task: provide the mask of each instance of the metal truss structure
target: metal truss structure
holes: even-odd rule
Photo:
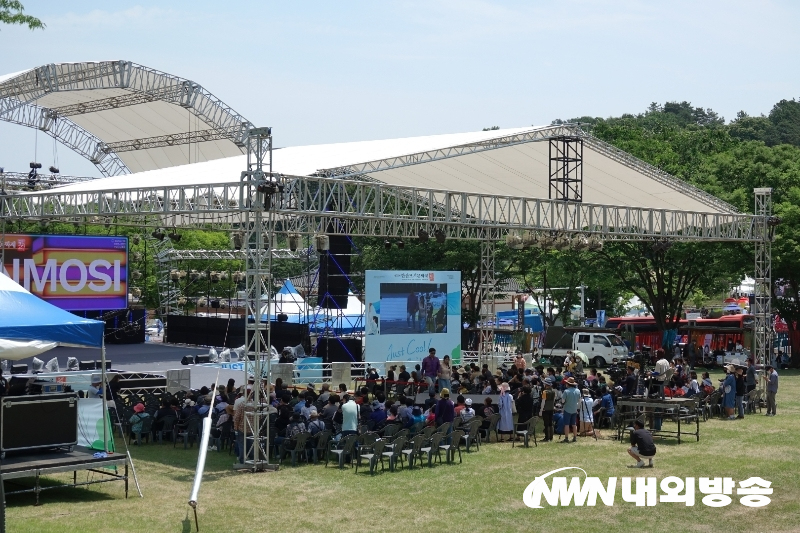
[[[0,120],[40,130],[52,137],[75,152],[92,162],[104,176],[111,176],[131,173],[123,161],[100,139],[93,134],[69,119],[52,113],[49,109],[30,103],[22,103],[0,115]]]
[[[549,198],[562,201],[582,202],[583,196],[583,138],[576,136],[562,136],[551,138],[549,144]]]
[[[128,61],[115,61],[49,64],[33,69],[0,84],[0,120],[6,121],[41,130],[88,159],[106,176],[130,173],[128,168],[116,154],[122,151],[175,145],[208,140],[227,139],[243,149],[251,124],[228,106],[194,82]],[[121,143],[105,143],[68,118],[69,117],[142,104],[154,101],[161,101],[181,106],[208,125],[210,129],[187,135],[180,135],[128,140]],[[36,105],[35,101],[49,94],[68,91],[85,91],[94,89],[120,89],[129,93],[80,103],[49,108]]]
[[[161,245],[155,256],[157,284],[159,294],[159,304],[164,320],[168,323],[168,316],[173,310],[177,310],[176,306],[177,300],[183,294],[176,287],[171,277],[172,272],[180,261],[212,261],[233,260],[242,261],[242,269],[247,258],[247,250],[177,250],[168,245]],[[293,251],[288,249],[272,249],[272,260],[298,260],[317,255],[310,249],[306,249]],[[168,241],[158,241],[154,240],[154,249],[158,249],[158,243],[164,243]]]
[[[755,248],[754,289],[755,297],[753,309],[754,321],[754,352],[757,364],[771,364],[773,349],[772,345],[773,329],[771,303],[773,288],[771,274],[771,243],[773,235],[774,226],[777,222],[772,216],[772,188],[755,188],[754,192],[755,198]]]
[[[420,229],[427,231],[442,230],[448,239],[481,240],[485,230],[495,230],[499,239],[511,231],[540,231],[593,234],[608,240],[757,241],[754,215],[735,213],[702,213],[637,207],[604,205],[388,185],[381,183],[308,176],[282,176],[284,187],[273,210],[280,222],[281,232],[308,234],[333,222],[339,233],[356,236],[416,238]],[[137,223],[236,231],[244,223],[244,214],[252,210],[240,184],[220,183],[207,185],[151,187],[110,192],[100,191],[63,194],[55,190],[3,197],[4,211],[11,219],[71,219],[91,217],[115,217]]]
[[[268,395],[263,403],[260,395],[269,393],[260,389],[260,376],[271,377],[271,320],[261,321],[261,310],[264,305],[271,309],[274,289],[271,276],[273,254],[269,251],[274,240],[277,219],[276,211],[282,207],[284,183],[282,177],[272,173],[272,137],[270,128],[258,128],[251,130],[247,138],[247,168],[241,175],[241,205],[246,206],[242,227],[244,231],[243,246],[246,257],[246,315],[256,318],[251,322],[246,320],[245,331],[245,344],[248,362],[252,360],[252,372],[257,382],[252,391],[252,410],[245,408],[245,431],[244,456],[247,467],[253,471],[276,468],[269,464],[269,413],[261,408],[268,405]],[[248,373],[250,365],[246,363],[244,372]]]
[[[48,189],[56,186],[65,185],[87,181],[90,181],[97,178],[45,173],[37,173],[36,177],[33,181],[28,172],[0,172],[0,187],[3,190],[19,190]]]
[[[483,236],[481,243],[480,288],[480,301],[479,346],[478,352],[481,358],[489,355],[494,352],[494,331],[496,320],[495,297],[494,290],[497,283],[495,265],[495,244],[497,237],[489,230]]]

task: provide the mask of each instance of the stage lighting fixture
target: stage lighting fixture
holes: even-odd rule
[[[181,239],[181,235],[179,234],[173,229],[171,233],[168,234],[168,238],[173,242],[178,243]]]
[[[428,232],[421,228],[418,232],[418,238],[420,242],[424,243],[428,241],[429,240],[429,236]]]
[[[399,240],[398,239],[397,244],[398,249],[404,249],[404,245],[405,245],[403,240]]]
[[[142,273],[138,270],[133,270],[131,273],[131,278],[134,280],[138,280],[142,278]]]
[[[220,303],[220,307],[221,309],[225,309],[229,306],[228,305],[225,300],[221,300]]]
[[[141,238],[142,237],[138,234],[136,234],[132,236],[131,240],[132,244],[136,245],[140,244]]]
[[[243,237],[242,233],[238,232],[232,234],[232,236],[233,246],[235,250],[241,250],[243,246]]]
[[[42,168],[42,167],[41,163],[33,162],[32,161],[29,165],[31,170],[32,168],[33,170]]]
[[[562,251],[569,248],[571,242],[569,237],[566,235],[558,235],[553,243],[553,247],[557,250]]]
[[[78,371],[79,369],[79,362],[77,358],[73,357],[68,357],[67,360],[67,366],[66,370],[69,371]]]
[[[40,224],[43,229],[44,229],[48,228],[49,224],[49,220],[45,219],[44,219],[40,221]]]
[[[587,249],[589,245],[589,241],[587,237],[581,234],[578,234],[572,238],[572,248],[577,251],[581,251]]]
[[[140,288],[132,288],[131,293],[131,295],[135,298],[139,299],[141,297],[142,293],[142,292]]]
[[[151,233],[151,236],[155,239],[159,241],[163,241],[166,235],[162,232],[157,229]]]
[[[222,280],[220,279],[222,278],[221,273],[216,271],[212,271],[210,274],[210,281],[213,283],[217,283]]]
[[[437,242],[437,243],[441,244],[445,242],[446,238],[446,234],[441,230],[435,230],[434,233],[434,237]]]
[[[591,251],[599,251],[603,249],[603,241],[597,235],[593,235],[589,237],[589,242],[588,249]]]
[[[245,279],[245,273],[240,271],[237,271],[232,274],[232,278],[235,283],[239,283]]]
[[[54,166],[50,166],[49,169],[50,173],[54,174],[58,174],[60,172],[58,168]]]
[[[516,232],[512,232],[506,235],[506,244],[508,248],[515,250],[519,250],[524,248],[523,238]]]
[[[111,224],[112,220],[111,218],[107,217],[105,218],[104,219],[104,227],[109,228]]]
[[[290,251],[295,251],[302,246],[302,235],[298,234],[290,234],[288,237],[288,244]]]
[[[200,307],[206,307],[208,302],[206,298],[199,298],[197,301],[197,306]]]
[[[386,250],[390,250],[392,246],[392,244],[389,240],[385,240],[384,243],[384,247]]]
[[[283,323],[283,322],[287,322],[289,317],[284,313],[279,313],[277,316],[277,321]]]
[[[180,275],[178,269],[174,269],[170,271],[170,278],[173,282],[178,283],[180,280]]]
[[[200,275],[198,271],[193,269],[193,270],[190,271],[188,275],[191,281],[195,281],[199,279]]]
[[[330,240],[328,235],[324,234],[316,234],[314,237],[315,247],[319,253],[324,252],[329,250],[330,246]]]
[[[138,262],[142,260],[142,253],[140,252],[134,252],[133,255],[133,260]]]

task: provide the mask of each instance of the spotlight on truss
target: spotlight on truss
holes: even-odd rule
[[[419,241],[423,243],[428,242],[429,238],[429,233],[423,229],[418,230],[418,237]]]
[[[174,228],[168,235],[168,237],[171,241],[176,243],[180,242],[181,239],[181,235],[177,233],[177,232]]]
[[[159,241],[163,241],[165,237],[166,236],[164,232],[163,232],[158,229],[155,229],[151,234],[151,236],[155,239]]]
[[[519,250],[524,248],[524,244],[523,239],[517,232],[511,232],[506,235],[506,244],[510,249]]]
[[[384,247],[386,250],[390,250],[392,248],[392,244],[391,241],[387,240],[385,240],[384,243]]]
[[[577,251],[581,251],[587,249],[589,246],[589,241],[587,237],[582,234],[578,234],[573,237],[571,243],[572,248]]]
[[[403,240],[398,240],[396,244],[398,249],[404,249],[404,245],[405,245]]]
[[[434,231],[434,237],[437,242],[437,243],[442,244],[446,241],[446,236],[445,232],[439,229],[438,229]]]

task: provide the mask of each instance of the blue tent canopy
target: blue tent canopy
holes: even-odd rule
[[[32,341],[33,340],[91,347],[101,347],[104,335],[104,322],[82,318],[54,306],[32,294],[0,271],[0,339]]]

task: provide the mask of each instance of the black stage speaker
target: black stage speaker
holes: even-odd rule
[[[244,318],[236,318],[200,317],[192,315],[169,315],[165,341],[171,343],[234,348],[244,345],[245,341],[244,337],[245,323]]]
[[[270,342],[279,352],[285,347],[294,347],[298,345],[302,345],[306,353],[310,353],[311,349],[309,338],[309,329],[307,324],[301,324],[276,321],[272,321],[270,327]]]
[[[207,354],[203,355],[195,355],[195,364],[211,363],[210,362],[210,356]]]
[[[340,362],[362,362],[362,343],[361,339],[330,337],[323,337],[318,340],[317,349],[317,356],[322,358],[323,363]]]
[[[2,452],[55,447],[69,447],[77,445],[77,426],[78,416],[77,393],[58,393],[52,394],[3,397],[0,412],[0,448]]]
[[[319,303],[320,307],[329,309],[346,308],[348,294],[350,286],[349,277],[351,269],[351,257],[352,247],[349,237],[345,235],[329,235],[330,246],[328,251],[320,257],[318,285]]]
[[[95,363],[95,369],[100,370],[102,370],[102,360],[96,360]],[[111,363],[110,359],[105,361],[106,365],[106,371],[111,370]]]
[[[81,360],[79,363],[79,370],[95,370],[95,361],[93,360]]]
[[[27,373],[28,369],[28,365],[26,364],[16,364],[11,366],[10,374],[23,374]]]

